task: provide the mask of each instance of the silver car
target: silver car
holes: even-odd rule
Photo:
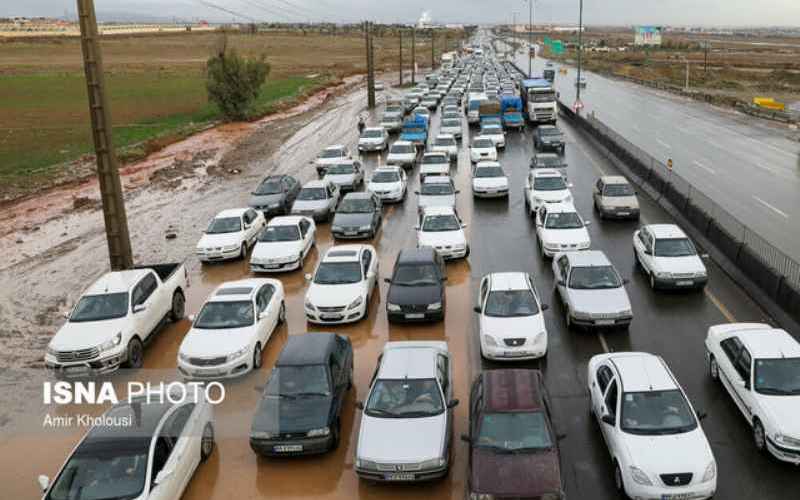
[[[329,221],[333,216],[334,211],[340,199],[340,191],[338,187],[328,180],[316,180],[306,183],[300,191],[292,207],[291,215],[301,215],[313,218],[316,221]]]
[[[609,218],[638,219],[640,214],[640,209],[636,193],[626,178],[621,176],[605,176],[598,179],[593,189],[594,207],[599,214],[600,218]]]
[[[350,160],[329,166],[323,180],[329,181],[338,187],[342,191],[355,191],[364,181],[364,171],[359,161]]]
[[[455,208],[456,202],[456,196],[459,192],[454,186],[452,179],[448,176],[428,176],[421,181],[420,190],[415,192],[418,198],[418,210],[421,211],[427,207],[442,206],[451,207]]]

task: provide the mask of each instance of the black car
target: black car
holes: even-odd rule
[[[392,272],[392,277],[384,280],[390,284],[386,301],[388,319],[393,322],[428,321],[438,321],[444,318],[446,301],[445,296],[446,266],[443,259],[433,247],[421,247],[419,248],[402,250],[399,254]]]
[[[347,337],[331,333],[306,333],[290,336],[280,355],[264,390],[252,423],[250,437],[250,447],[258,454],[266,456],[300,455],[322,453],[336,448],[339,443],[341,428],[340,416],[344,398],[352,386],[353,368],[353,353],[351,343]]]
[[[369,239],[373,238],[381,226],[382,220],[382,203],[376,194],[369,192],[356,192],[347,194],[337,207],[331,226],[331,231],[335,239]]]
[[[265,216],[280,214],[288,214],[292,205],[296,198],[301,188],[300,184],[294,177],[287,175],[271,175],[262,180],[258,186],[251,194],[249,206],[264,213]]]
[[[535,153],[530,160],[530,169],[555,169],[562,173],[562,176],[567,180],[567,164],[562,157],[556,153],[548,152],[542,153]]]
[[[552,125],[541,125],[536,128],[533,135],[534,145],[536,149],[540,151],[549,150],[559,151],[563,155],[565,151],[565,144],[563,135],[557,127]]]

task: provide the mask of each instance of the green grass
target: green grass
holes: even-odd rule
[[[80,73],[39,73],[22,75],[0,75],[0,154],[0,187],[24,188],[64,173],[64,163],[93,152],[84,75]],[[189,69],[185,72],[173,71],[113,72],[106,77],[114,130],[114,143],[122,159],[135,159],[147,149],[130,147],[163,136],[181,136],[221,117],[215,106],[207,102],[204,76],[201,71]],[[277,104],[321,84],[324,78],[288,77],[274,80],[268,78],[253,109],[253,115],[262,115],[272,111]]]

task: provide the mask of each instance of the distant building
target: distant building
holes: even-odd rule
[[[658,26],[634,26],[634,45],[639,46],[660,46],[662,42],[662,27]]]
[[[431,14],[430,16],[430,11],[423,11],[417,23],[417,28],[423,29],[432,28],[434,27],[432,21]]]

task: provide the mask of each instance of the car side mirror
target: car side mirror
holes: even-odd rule
[[[364,408],[364,403],[361,401],[356,401],[355,403],[355,407],[360,410],[363,410]]]
[[[63,311],[60,313],[65,319],[69,319],[70,315],[70,312],[68,311]]]
[[[567,434],[565,433],[559,433],[555,435],[558,441],[560,441],[566,438],[567,436]]]
[[[167,480],[173,473],[173,469],[162,469],[158,474],[156,477],[155,481],[154,481],[156,485],[160,484]]]
[[[46,492],[48,489],[50,484],[50,480],[48,476],[44,475],[39,475],[37,479],[39,485],[43,492]]]
[[[146,310],[147,306],[144,304],[137,304],[133,306],[132,311],[135,314],[143,311]]]
[[[448,281],[448,277],[447,276],[443,276],[441,279],[442,282],[444,282]]]
[[[415,230],[420,230],[420,226],[419,225],[415,225]]]
[[[549,310],[549,305],[547,304],[542,304],[541,303],[540,308],[542,311],[546,311]]]
[[[469,226],[467,225],[469,224],[463,223],[461,224],[461,228],[465,228]]]
[[[703,420],[708,416],[706,412],[698,410],[696,413],[699,420]]]
[[[584,226],[588,226],[592,224],[592,221],[584,221]]]
[[[705,254],[701,254],[700,257],[702,259],[709,259],[710,257],[708,253],[703,253]]]
[[[461,433],[460,438],[462,441],[467,443],[471,443],[471,440],[469,435],[467,434],[462,434]]]
[[[268,313],[265,311],[258,313],[258,319],[261,320],[265,319],[268,317]]]
[[[454,192],[455,194],[459,194],[460,192],[460,190],[455,190]]]
[[[647,255],[652,255],[652,251],[649,249],[645,249],[644,252]]]
[[[565,280],[561,279],[560,278],[557,282],[558,286],[565,286],[566,284]]]
[[[461,402],[457,399],[452,399],[454,400],[449,401],[447,405],[448,410],[449,409],[452,409],[456,407]]]
[[[622,281],[624,286],[625,285],[626,285],[630,283],[630,280],[626,278],[625,277]]]
[[[615,423],[615,419],[611,414],[607,413],[604,413],[601,418],[601,421],[606,424],[612,426],[614,426],[616,422]]]
[[[415,196],[416,195],[418,195],[421,193],[418,191],[414,191]]]
[[[304,276],[304,279],[307,281],[311,281],[313,277],[312,274],[308,273],[307,272]]]
[[[243,225],[244,229],[248,229],[252,226],[250,225],[252,224],[246,223]]]
[[[480,314],[482,311],[480,306],[474,306],[473,311]]]
[[[389,278],[384,278],[384,282],[387,283],[391,284],[389,283],[391,283],[391,279]]]

